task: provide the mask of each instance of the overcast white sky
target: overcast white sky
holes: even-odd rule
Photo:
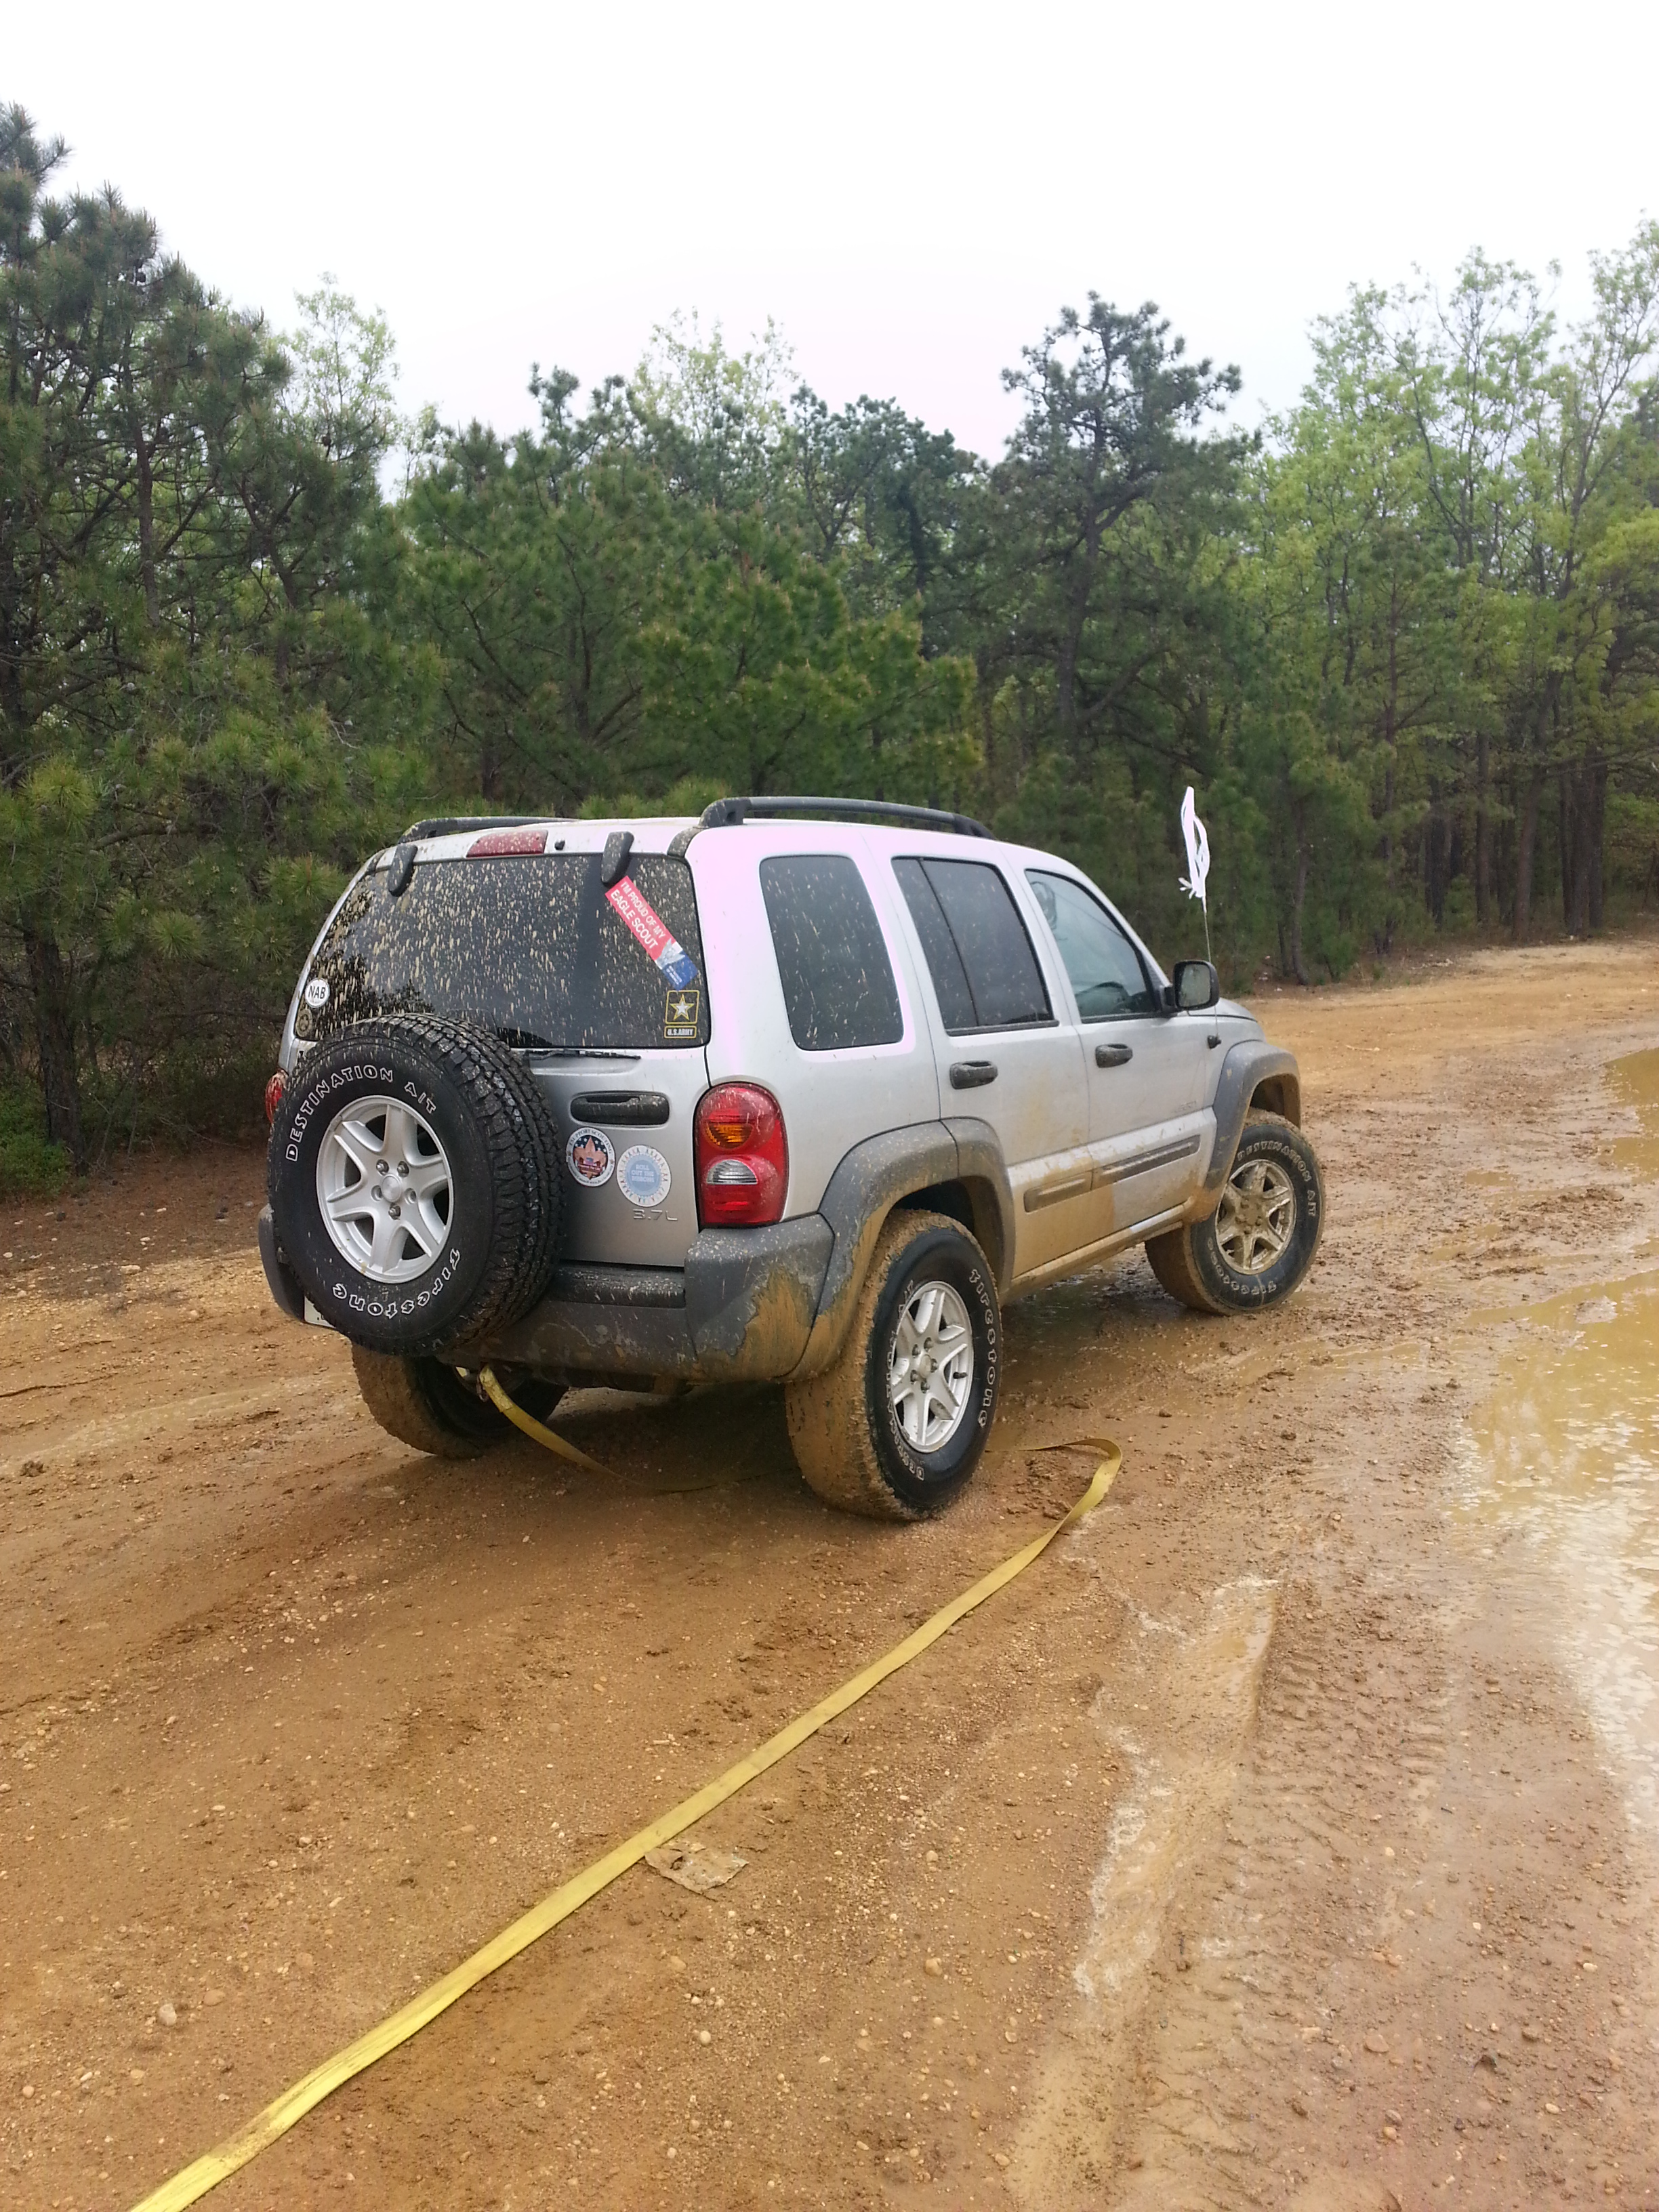
[[[1158,300],[1193,349],[1242,366],[1245,420],[1293,398],[1307,368],[1306,325],[1357,280],[1449,275],[1471,244],[1533,265],[1562,262],[1561,306],[1582,305],[1587,251],[1624,244],[1644,212],[1659,214],[1659,5],[1611,0],[1595,9],[1395,0],[1391,7],[1078,4],[988,8],[969,0],[836,0],[835,6],[525,4],[502,0],[434,7],[85,1],[10,15],[0,47],[0,92],[71,141],[73,181],[114,181],[209,283],[282,323],[323,270],[389,316],[399,344],[403,404],[516,428],[534,413],[525,388],[532,359],[592,379],[635,364],[655,322],[694,307],[739,345],[771,313],[793,343],[798,370],[834,405],[869,391],[994,455],[1013,419],[998,375],[1064,301]]]

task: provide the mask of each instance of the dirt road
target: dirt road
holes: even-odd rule
[[[236,1152],[127,1169],[61,1206],[5,1208],[0,1307],[0,2197],[11,2207],[125,2206],[576,1869],[876,1655],[1075,1496],[1091,1462],[1045,1447],[1103,1429],[1122,1440],[1125,1468],[1105,1506],[995,1603],[706,1825],[702,1838],[748,1862],[730,1886],[696,1897],[642,1868],[309,2119],[210,2200],[220,2206],[1067,2207],[1536,2205],[1659,2191],[1656,1611],[1638,1540],[1658,1480],[1633,1406],[1652,1401],[1659,1130],[1623,1057],[1659,1045],[1659,963],[1653,943],[1482,956],[1411,986],[1267,998],[1263,1018],[1297,1051],[1333,1201],[1321,1263],[1288,1310],[1248,1322],[1200,1322],[1168,1303],[1139,1256],[1013,1309],[999,1437],[968,1500],[937,1523],[892,1529],[833,1516],[793,1476],[778,1396],[572,1400],[558,1423],[617,1474],[591,1479],[515,1441],[471,1468],[428,1462],[385,1439],[357,1404],[343,1344],[273,1312],[252,1244],[263,1163]],[[1584,1520],[1598,1498],[1547,1496],[1556,1417],[1613,1425],[1622,1522]],[[1588,1408],[1558,1361],[1603,1347]]]

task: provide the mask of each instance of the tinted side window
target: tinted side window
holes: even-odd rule
[[[1035,870],[1027,872],[1031,889],[1048,924],[1078,1001],[1080,1018],[1087,1021],[1155,1013],[1158,1011],[1154,990],[1138,952],[1108,912],[1072,878]]]
[[[896,859],[893,866],[920,936],[947,1032],[971,1030],[978,1022],[965,970],[945,917],[920,860]]]
[[[844,855],[797,855],[762,861],[760,877],[793,1037],[801,1050],[811,1052],[896,1042],[902,1036],[902,1017],[889,957],[868,893],[854,860]]]
[[[894,866],[923,944],[947,1032],[1045,1024],[1053,1018],[1036,955],[1007,886],[997,868],[986,863],[896,859]]]

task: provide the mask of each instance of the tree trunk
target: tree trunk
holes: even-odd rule
[[[154,485],[151,447],[141,432],[136,439],[136,484],[140,569],[147,626],[153,630],[160,627],[159,589],[154,529]]]
[[[1488,736],[1483,731],[1477,738],[1477,758],[1474,874],[1474,889],[1477,918],[1481,925],[1486,924],[1492,903],[1492,837],[1488,807],[1490,750]]]
[[[1516,877],[1512,935],[1516,944],[1526,942],[1528,928],[1538,823],[1542,783],[1540,775],[1534,774],[1524,793],[1517,830]]]
[[[1000,797],[992,692],[988,671],[982,664],[976,667],[976,690],[980,713],[986,787],[990,795],[990,812],[994,817]]]
[[[1083,635],[1086,624],[1099,556],[1097,532],[1092,528],[1086,531],[1076,574],[1073,576],[1066,628],[1060,640],[1056,662],[1055,708],[1058,728],[1068,755],[1075,757],[1076,690]]]
[[[1437,808],[1425,824],[1425,886],[1427,905],[1437,927],[1443,921],[1451,870],[1449,850],[1449,825],[1443,814]]]
[[[1598,760],[1596,765],[1588,826],[1588,867],[1587,918],[1589,929],[1597,933],[1604,924],[1604,858],[1606,806],[1609,769],[1605,761]]]
[[[1601,833],[1604,820],[1606,766],[1600,756],[1593,753],[1579,764],[1574,777],[1574,868],[1572,932],[1580,937],[1589,934],[1601,905],[1599,884]]]
[[[1055,713],[1058,730],[1069,758],[1074,755],[1073,739],[1075,719],[1076,672],[1080,643],[1080,624],[1073,624],[1061,639],[1056,665]]]
[[[1298,844],[1297,858],[1297,873],[1291,926],[1290,949],[1291,971],[1299,985],[1308,988],[1310,980],[1306,967],[1303,942],[1303,921],[1308,870],[1308,856],[1305,849]]]
[[[1562,845],[1564,921],[1569,933],[1582,937],[1600,926],[1602,909],[1602,860],[1607,770],[1606,761],[1594,752],[1562,771]]]
[[[68,972],[53,933],[26,924],[23,933],[34,1006],[40,1082],[45,1097],[47,1140],[64,1145],[76,1173],[85,1174],[88,1165],[76,1055]]]
[[[1576,814],[1571,773],[1565,763],[1558,771],[1558,835],[1561,878],[1562,918],[1564,929],[1571,934],[1575,932],[1575,874],[1577,849]]]

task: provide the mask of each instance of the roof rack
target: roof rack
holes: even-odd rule
[[[437,817],[421,820],[411,824],[403,834],[402,842],[470,832],[538,825],[554,818],[544,813],[535,815],[497,815]]]
[[[956,812],[911,805],[864,799],[809,797],[729,797],[713,802],[700,817],[703,827],[734,826],[750,819],[770,820],[798,817],[848,821],[896,822],[966,836],[989,838],[994,833],[979,821]]]

